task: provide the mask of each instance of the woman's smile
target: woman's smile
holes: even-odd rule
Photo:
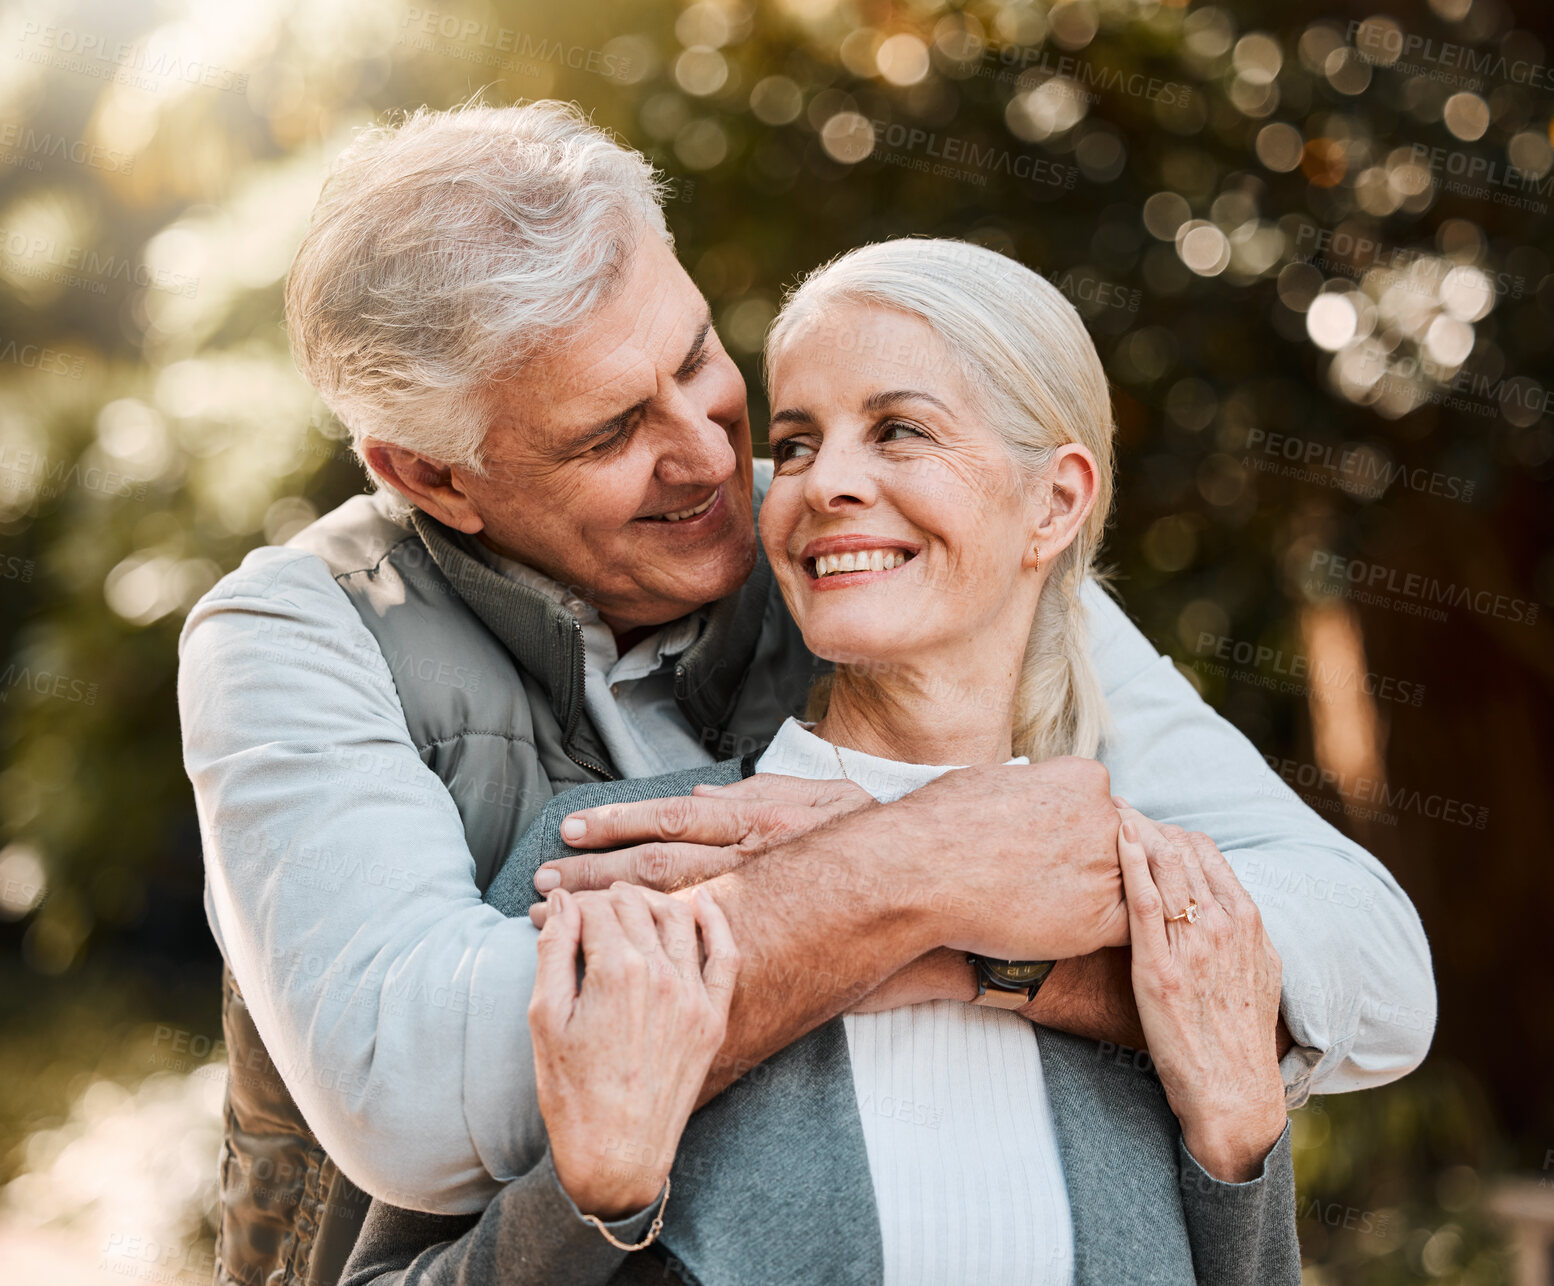
[[[827,590],[859,585],[880,579],[915,558],[922,547],[913,542],[861,533],[813,539],[804,548],[799,557],[810,587],[817,590]]]

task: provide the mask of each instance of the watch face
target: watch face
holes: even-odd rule
[[[1027,988],[1043,980],[1054,966],[1055,961],[1009,961],[984,958],[986,973],[999,983],[1012,988]]]

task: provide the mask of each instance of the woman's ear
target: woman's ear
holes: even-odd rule
[[[1068,443],[1058,448],[1044,476],[1047,484],[1037,506],[1030,550],[1027,554],[1027,565],[1035,568],[1040,563],[1051,563],[1077,536],[1096,502],[1099,467],[1092,452],[1078,443]]]

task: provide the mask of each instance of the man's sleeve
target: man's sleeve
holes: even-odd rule
[[[353,1181],[371,1195],[443,1215],[482,1210],[504,1181],[531,1169],[546,1148],[543,1123],[533,1110],[533,1063],[527,1020],[537,935],[526,919],[509,919],[483,903],[455,803],[410,740],[391,674],[380,650],[321,560],[296,550],[257,550],[190,613],[180,644],[179,698],[187,770],[194,787],[205,855],[207,915],[269,1052],[319,1141]]]
[[[1429,1047],[1436,1019],[1436,998],[1428,944],[1412,903],[1380,862],[1317,815],[1279,777],[1245,737],[1204,702],[1170,659],[1160,655],[1112,599],[1092,583],[1083,592],[1090,617],[1092,649],[1114,726],[1102,754],[1116,792],[1153,819],[1205,833],[1221,848],[1262,913],[1267,930],[1283,961],[1282,1013],[1295,1043],[1282,1064],[1289,1106],[1299,1106],[1311,1092],[1339,1092],[1383,1085],[1418,1067]]]

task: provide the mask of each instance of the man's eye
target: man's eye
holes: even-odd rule
[[[594,444],[589,449],[589,454],[597,456],[613,454],[623,448],[629,442],[634,426],[626,425],[607,438]]]

